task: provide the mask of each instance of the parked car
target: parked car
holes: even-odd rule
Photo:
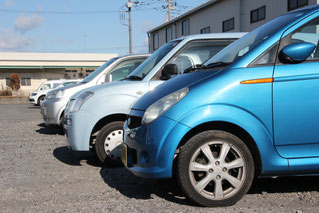
[[[134,55],[118,57],[113,58],[108,61],[103,65],[97,69],[84,79],[78,84],[56,89],[49,92],[46,99],[41,106],[40,112],[42,115],[43,119],[47,125],[63,125],[63,121],[62,123],[65,108],[67,103],[72,95],[84,89],[107,82],[121,80],[129,74],[145,60],[150,54],[141,54],[139,55]]]
[[[156,51],[123,81],[109,83],[105,85],[92,87],[72,96],[65,113],[65,121],[66,135],[70,146],[73,150],[84,151],[94,150],[101,161],[111,163],[118,163],[121,159],[120,145],[123,137],[123,125],[131,105],[141,96],[166,80],[183,73],[184,69],[196,65],[201,64],[213,56],[236,39],[242,37],[245,33],[221,33],[217,34],[193,35],[177,39],[169,42]]]
[[[69,80],[64,80],[61,84],[56,87],[55,89],[67,86],[78,84],[82,81],[78,79],[67,79]]]
[[[234,204],[247,193],[255,177],[318,174],[319,170],[319,119],[319,49],[318,45],[319,6],[313,6],[285,14],[263,25],[227,47],[205,63],[201,69],[194,69],[190,72],[168,81],[142,97],[133,105],[125,125],[124,140],[122,147],[122,159],[127,168],[137,176],[149,178],[171,178],[175,171],[179,184],[187,197],[196,203],[205,206],[225,206]]]
[[[45,98],[48,91],[59,86],[63,81],[64,80],[50,80],[41,84],[38,89],[29,94],[29,103],[31,103],[35,105],[40,105]]]

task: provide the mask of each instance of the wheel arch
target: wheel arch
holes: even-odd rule
[[[252,155],[254,160],[255,166],[255,177],[257,177],[261,174],[262,170],[262,161],[260,153],[257,145],[255,141],[251,135],[245,130],[241,127],[235,124],[229,122],[221,121],[211,121],[213,122],[208,122],[200,124],[191,129],[184,136],[179,143],[177,147],[177,150],[187,142],[190,138],[199,133],[202,132],[209,130],[218,130],[228,132],[236,136],[240,139],[246,144]],[[173,174],[175,174],[175,172],[177,159],[176,157],[173,163]]]
[[[108,115],[102,118],[97,122],[93,128],[91,133],[90,136],[90,146],[93,146],[94,141],[96,138],[97,133],[106,125],[109,123],[116,121],[125,121],[127,117],[127,114],[121,113],[116,113],[118,114],[114,114]]]

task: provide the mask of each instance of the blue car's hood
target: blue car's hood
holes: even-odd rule
[[[151,105],[158,100],[178,90],[196,83],[205,79],[213,75],[214,75],[222,70],[221,68],[211,70],[207,71],[199,71],[180,75],[158,86],[152,91],[149,92],[141,97],[132,107],[132,109],[141,110],[145,110]]]

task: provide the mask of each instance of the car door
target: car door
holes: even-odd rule
[[[277,63],[274,72],[273,95],[273,114],[274,136],[274,142],[279,153],[282,157],[289,158],[319,157],[319,47],[317,46],[313,53],[303,63],[287,64]],[[319,35],[319,20],[317,19],[303,26],[284,38],[280,43],[288,44],[296,42],[309,42],[318,45]]]

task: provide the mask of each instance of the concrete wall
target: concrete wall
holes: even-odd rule
[[[158,27],[159,29],[152,31],[150,31],[149,36],[150,52],[153,52],[153,34],[158,33],[159,35],[159,46],[166,44],[166,30],[168,27],[172,27],[173,34],[173,38],[177,38],[181,36],[182,24],[183,21],[189,19],[190,23],[190,34],[200,34],[200,30],[210,26],[210,33],[218,33],[223,32],[223,21],[227,20],[234,17],[235,23],[234,30],[228,31],[229,32],[248,32],[279,16],[288,12],[288,0],[223,0],[217,1],[212,0],[213,3],[188,15],[182,15],[176,18],[169,23]],[[266,19],[253,23],[250,23],[250,17],[251,11],[266,5]],[[308,0],[308,6],[318,4],[319,0]]]

